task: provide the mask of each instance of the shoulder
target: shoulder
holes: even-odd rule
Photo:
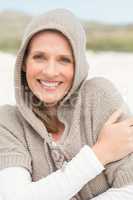
[[[16,112],[17,108],[16,106],[5,104],[7,105],[1,105],[0,108],[0,116],[3,115],[5,116],[6,114],[10,114],[9,115],[15,112]]]
[[[83,88],[82,99],[85,106],[91,108],[87,105],[90,105],[92,110],[96,113],[104,114],[104,116],[109,116],[116,110],[120,108],[123,108],[124,118],[128,116],[132,115],[127,104],[119,91],[113,83],[109,80],[105,78],[99,77],[97,77],[86,81]]]
[[[16,106],[8,105],[2,105],[4,106],[0,106],[0,124],[5,123],[3,122],[9,123],[7,122],[11,123],[15,121],[18,121],[18,117],[19,119],[18,114],[19,113],[17,107]]]
[[[2,105],[4,106],[0,106],[0,128],[1,132],[3,130],[4,132],[4,130],[9,133],[13,133],[17,137],[22,137],[23,133],[24,135],[23,130],[22,119],[19,111],[17,107],[16,106],[8,105]]]
[[[95,92],[93,93],[100,91],[107,92],[105,91],[112,92],[117,91],[118,93],[118,91],[113,83],[109,80],[105,78],[101,77],[96,77],[91,79],[90,79],[86,81],[84,85],[84,89],[89,92]]]
[[[90,109],[96,113],[104,114],[104,116],[108,116],[116,110],[122,107],[123,109],[126,113],[130,113],[129,109],[122,96],[120,93],[111,81],[104,78],[101,78],[97,77],[86,81],[82,89],[82,101],[85,108],[86,110],[88,107],[89,111]]]
[[[120,93],[114,84],[109,80],[105,78],[101,77],[95,77],[97,78],[93,78],[86,81],[82,89],[83,90],[82,94],[84,95],[82,96],[86,96],[86,98],[92,99],[96,101],[100,99],[105,100],[109,99],[111,102],[111,100],[115,101],[115,100],[119,102],[119,104],[122,100],[123,101],[122,97]]]

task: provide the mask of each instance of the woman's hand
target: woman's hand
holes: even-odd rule
[[[122,159],[124,157],[130,153],[133,152],[133,117],[120,122],[115,123],[121,115],[122,114],[122,110],[120,109],[113,113],[108,120],[107,120],[99,134],[98,139],[96,143],[92,148],[95,153],[97,157],[101,162],[104,165],[114,161]]]

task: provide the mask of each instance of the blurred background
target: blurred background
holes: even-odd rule
[[[5,104],[14,104],[15,102],[14,94],[13,71],[17,51],[19,47],[24,30],[29,21],[35,16],[51,9],[58,8],[67,8],[73,12],[79,19],[85,28],[87,39],[87,43],[86,45],[87,49],[86,53],[90,68],[89,78],[96,76],[102,76],[111,80],[120,92],[132,111],[133,111],[133,84],[132,82],[133,70],[133,1],[131,0],[86,0],[55,0],[51,1],[41,0],[0,0],[0,85],[1,83],[0,92],[0,105]]]

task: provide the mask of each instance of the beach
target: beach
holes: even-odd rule
[[[100,77],[104,77],[112,81],[115,85],[117,89],[118,89],[129,106],[131,111],[133,112],[133,86],[132,82],[133,78],[132,79],[133,73],[133,53],[101,52],[97,53],[89,51],[88,53],[87,51],[87,59],[90,67],[89,69],[89,73],[88,78],[96,77],[96,76]],[[0,105],[9,104],[14,105],[15,103],[14,90],[14,71],[15,59],[15,55],[8,54],[0,52],[0,86],[1,84],[0,90],[1,96],[0,101]]]

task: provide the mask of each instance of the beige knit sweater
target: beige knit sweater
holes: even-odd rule
[[[26,32],[17,56],[15,72],[15,84],[16,106],[5,105],[0,108],[0,169],[11,166],[21,166],[25,167],[30,171],[33,181],[36,181],[48,175],[57,169],[61,168],[65,160],[69,161],[76,155],[84,144],[91,146],[96,142],[99,132],[105,122],[110,115],[124,103],[119,93],[109,81],[103,78],[95,78],[87,81],[86,78],[88,74],[88,66],[85,55],[85,33],[80,23],[72,13],[63,9],[56,9],[45,14],[35,19],[29,26]],[[75,61],[75,75],[72,88],[65,98],[60,103],[58,110],[58,114],[59,120],[65,124],[65,130],[61,138],[58,142],[56,146],[53,144],[43,123],[36,116],[32,111],[31,98],[30,99],[31,91],[27,88],[25,74],[22,70],[23,57],[28,43],[32,36],[39,31],[46,29],[56,29],[60,31],[69,39],[73,49]],[[105,171],[98,176],[83,187],[81,191],[76,196],[77,199],[82,200],[88,200],[112,187],[120,187],[133,182],[133,156],[131,155],[121,160],[107,165]],[[127,112],[122,118],[126,118]]]

